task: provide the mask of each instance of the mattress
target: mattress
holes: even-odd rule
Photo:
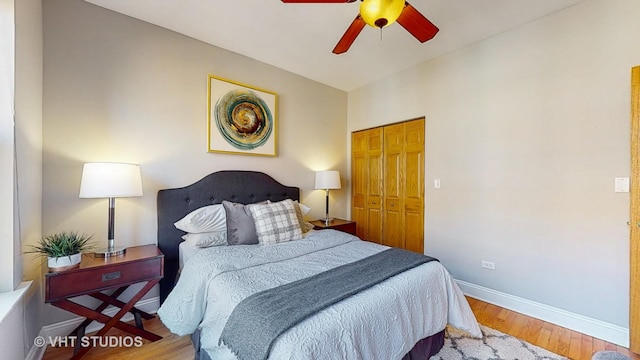
[[[179,246],[179,269],[183,268],[185,263],[192,257],[200,251],[204,249],[200,247],[195,246],[185,241],[182,241]]]

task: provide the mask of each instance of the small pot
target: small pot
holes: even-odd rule
[[[81,261],[82,253],[77,253],[79,254],[74,254],[69,256],[55,257],[48,257],[48,267],[50,272],[57,272],[72,269],[78,267]]]

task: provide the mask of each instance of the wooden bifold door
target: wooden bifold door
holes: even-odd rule
[[[424,253],[424,149],[425,119],[419,119],[360,131],[352,132],[352,218],[357,224],[357,235],[363,239],[389,246],[402,248],[420,253]]]

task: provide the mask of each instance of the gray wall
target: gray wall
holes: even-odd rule
[[[457,279],[628,328],[629,235],[628,231],[629,195],[614,192],[614,177],[629,177],[630,68],[640,63],[640,47],[638,43],[640,2],[636,0],[588,0],[582,3],[349,93],[349,131],[421,116],[426,116],[426,161],[425,252],[441,259]],[[495,261],[496,271],[481,269],[481,260]],[[434,189],[434,179],[441,179],[441,189]]]
[[[78,199],[78,192],[83,162],[96,161],[121,161],[141,164],[144,197],[116,200],[116,243],[131,246],[156,242],[156,193],[158,189],[185,186],[216,170],[245,169],[263,171],[285,184],[301,187],[303,201],[312,207],[310,218],[321,218],[324,213],[324,192],[314,189],[314,170],[339,169],[344,175],[343,190],[332,192],[332,214],[337,217],[347,216],[347,161],[346,134],[347,94],[282,70],[175,33],[78,0],[44,1],[44,99],[43,234],[72,229],[94,235],[98,241],[106,242],[107,203],[106,199]],[[279,153],[276,158],[207,153],[207,78],[211,74],[278,93]],[[45,324],[55,322],[69,315],[47,310]]]

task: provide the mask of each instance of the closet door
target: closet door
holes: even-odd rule
[[[367,213],[368,233],[365,239],[377,243],[381,243],[383,238],[383,178],[383,151],[384,147],[383,140],[383,132],[382,128],[376,128],[367,130],[368,146],[367,154],[368,176],[366,180],[368,184],[367,201]]]
[[[400,124],[384,126],[384,209],[383,213],[384,221],[384,233],[383,244],[391,247],[404,248],[403,215],[403,177],[404,128],[405,124]]]
[[[362,239],[374,242],[381,243],[383,230],[382,211],[383,199],[382,195],[383,169],[383,133],[382,128],[369,129],[352,133],[352,218],[356,223],[356,235]]]
[[[367,150],[368,146],[368,135],[366,131],[361,131],[357,132],[353,132],[351,141],[352,151],[351,175],[352,179],[352,206],[351,219],[356,222],[356,235],[362,239],[367,239],[368,235],[368,212],[367,208],[368,168]]]
[[[384,230],[383,245],[402,248],[420,253],[424,253],[424,136],[424,119],[384,126]]]
[[[405,123],[404,134],[404,171],[402,199],[404,214],[404,219],[402,228],[404,229],[404,248],[418,253],[424,253],[424,176],[425,172],[424,165],[424,145],[425,123],[424,119],[420,119]]]
[[[424,119],[420,119],[352,133],[352,219],[357,222],[357,235],[362,239],[394,247],[402,248],[420,253],[424,251]]]

